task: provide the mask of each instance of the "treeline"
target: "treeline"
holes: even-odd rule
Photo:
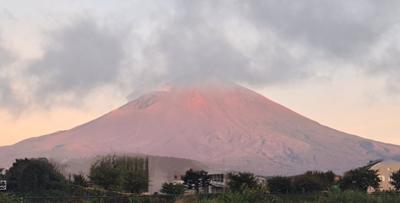
[[[91,166],[90,171],[89,179],[96,185],[101,187],[107,190],[119,191],[139,194],[148,191],[149,183],[149,173],[148,158],[141,158],[124,156],[120,157],[116,156],[108,156],[98,160]]]
[[[337,183],[336,175],[332,171],[325,172],[313,171],[309,171],[300,175],[288,177],[279,176],[268,178],[267,182],[268,188],[270,193],[278,194],[299,193],[305,193],[320,192],[326,190],[328,190]]]
[[[37,195],[56,196],[99,196],[106,195],[110,196],[132,194],[141,194],[148,191],[149,183],[149,164],[147,158],[120,156],[105,156],[93,163],[87,176],[80,174],[73,174],[66,178],[55,164],[45,158],[29,159],[17,159],[7,171],[0,170],[0,179],[7,180],[8,195],[14,195],[33,196]],[[370,189],[379,191],[380,180],[378,170],[371,170],[372,163],[362,167],[351,170],[339,176],[331,172],[310,171],[296,176],[288,176],[258,177],[251,173],[241,172],[224,174],[224,188],[220,197],[232,196],[239,198],[257,200],[265,200],[272,197],[271,195],[282,195],[287,196],[295,195],[322,194],[326,193],[335,194],[352,192],[365,193]],[[190,191],[196,194],[208,194],[213,183],[212,176],[207,171],[189,169],[177,182],[163,183],[160,193],[175,196],[180,196]],[[400,171],[392,173],[391,182],[395,191],[400,191]]]
[[[381,181],[377,170],[370,169],[372,165],[376,162],[345,172],[343,176],[337,175],[331,171],[326,172],[316,171],[309,171],[303,174],[292,176],[283,176],[265,177],[265,181],[258,181],[255,175],[251,173],[240,172],[236,173],[228,173],[226,178],[227,184],[224,191],[234,193],[239,193],[248,190],[257,190],[258,192],[272,194],[301,194],[318,193],[332,191],[348,191],[367,192],[368,190],[373,191],[379,191]],[[199,194],[200,193],[207,193],[210,182],[210,177],[207,172],[203,170],[195,171],[190,169],[181,178],[184,183],[165,183],[162,188],[161,192],[168,194],[182,194],[188,190],[192,190]],[[390,184],[392,184],[394,191],[400,191],[400,170],[392,174]]]
[[[82,174],[71,174],[68,179],[64,176],[56,164],[51,162],[45,158],[21,159],[17,159],[10,168],[0,175],[0,179],[7,180],[7,191],[15,194],[32,195],[81,195],[79,194],[93,195],[104,194],[110,191],[117,192],[131,193],[140,194],[148,191],[149,184],[148,163],[148,158],[142,158],[123,156],[107,156],[99,159],[90,167],[90,173],[87,177]]]
[[[272,194],[280,194],[303,193],[322,192],[320,191],[328,190],[337,183],[336,176],[333,172],[325,172],[311,171],[304,174],[290,177],[279,176],[266,178],[262,181],[253,174],[245,172],[231,173],[225,174],[227,175],[225,192],[239,193],[248,190],[256,190],[260,192]],[[210,183],[210,177],[207,172],[202,170],[196,171],[189,169],[182,178],[183,183],[164,183],[161,192],[168,194],[183,194],[185,191],[190,190],[194,191],[198,194],[207,194]]]

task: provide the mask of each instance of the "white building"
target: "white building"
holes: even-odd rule
[[[380,190],[385,191],[394,189],[392,185],[390,184],[391,180],[390,176],[391,178],[392,173],[396,172],[400,170],[400,162],[398,161],[384,161],[376,164],[371,167],[372,170],[378,170],[379,177],[381,181],[380,184]]]

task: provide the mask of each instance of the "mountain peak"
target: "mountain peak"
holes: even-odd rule
[[[191,159],[206,163],[214,168],[234,170],[243,170],[265,175],[284,174],[294,174],[310,170],[332,170],[339,172],[361,165],[370,160],[395,158],[400,156],[400,148],[351,135],[323,126],[288,109],[247,88],[231,83],[215,81],[204,83],[197,83],[168,85],[161,89],[143,95],[123,106],[95,120],[67,131],[28,140],[6,148],[0,148],[0,163],[8,163],[15,158],[38,156],[52,157],[58,159],[75,158],[112,153],[134,153]]]

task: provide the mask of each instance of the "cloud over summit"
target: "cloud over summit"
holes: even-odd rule
[[[32,100],[49,100],[69,94],[69,99],[78,100],[105,86],[110,86],[128,96],[130,92],[154,87],[163,83],[178,80],[192,81],[215,76],[227,80],[260,86],[289,84],[315,77],[321,72],[332,72],[351,67],[371,77],[376,73],[386,79],[388,88],[397,91],[400,72],[396,55],[400,46],[399,32],[400,8],[398,1],[383,0],[329,1],[306,0],[292,1],[186,1],[155,1],[142,7],[135,3],[118,6],[118,2],[108,5],[99,4],[97,9],[91,9],[77,3],[73,8],[82,7],[84,11],[74,10],[69,13],[76,19],[76,13],[88,13],[92,17],[75,20],[70,23],[61,23],[55,31],[43,32],[42,36],[44,44],[41,57],[34,60],[24,68],[25,72],[20,78],[27,77],[36,81],[33,89]],[[2,79],[0,75],[0,82],[4,83],[2,94],[9,95],[12,80]],[[33,15],[40,16],[40,5],[38,9],[33,11]],[[12,14],[21,20],[21,14],[17,12]],[[68,8],[58,8],[65,13],[69,12]],[[40,17],[39,21],[44,26],[48,25]],[[117,30],[124,26],[122,34]]]

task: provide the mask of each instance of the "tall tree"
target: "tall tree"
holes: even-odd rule
[[[142,158],[123,156],[107,156],[100,159],[91,166],[90,173],[89,177],[91,181],[97,185],[102,187],[107,190],[116,190],[134,193],[139,193],[143,192],[148,191],[149,180],[148,175],[148,158]]]
[[[372,164],[369,164],[366,166],[351,170],[345,173],[341,181],[340,182],[340,188],[344,190],[355,190],[362,191],[366,192],[370,186],[371,187],[378,190],[380,182],[380,181],[377,170],[372,170],[371,168]]]
[[[49,190],[63,190],[66,185],[66,181],[63,175],[45,158],[41,158],[37,159],[17,159],[9,170],[7,170],[6,175],[8,186],[9,191],[27,193],[41,193],[45,192]]]
[[[270,193],[275,194],[286,194],[292,191],[291,184],[291,179],[288,177],[276,176],[268,179],[267,182]]]
[[[258,186],[255,176],[253,175],[255,174],[243,172],[245,173],[240,172],[238,173],[229,173],[228,176],[229,181],[228,183],[229,189],[233,192],[240,192],[246,188],[251,189],[257,188],[259,185]]]
[[[400,191],[400,170],[397,171],[392,173],[391,178],[390,184],[394,187],[396,191]]]
[[[88,182],[85,176],[81,174],[74,174],[73,177],[73,182],[71,182],[75,185],[81,186],[84,187],[88,187]]]
[[[120,184],[120,175],[118,170],[116,166],[115,156],[107,156],[100,159],[93,164],[90,169],[90,173],[89,177],[92,182],[97,185],[102,187],[107,190],[114,189],[112,190],[117,190]]]
[[[198,193],[202,190],[206,192],[209,185],[210,179],[207,172],[203,170],[196,171],[192,169],[189,169],[182,178],[182,179],[187,187],[189,189],[193,189]]]
[[[292,177],[292,187],[294,192],[303,193],[318,192],[324,190],[328,190],[334,183],[335,174],[334,173],[330,171],[326,172],[314,171],[308,171],[306,173]]]
[[[139,194],[143,192],[146,192],[148,188],[148,179],[145,175],[140,172],[136,171],[127,171],[123,176],[123,182],[122,184],[123,190],[128,192],[133,193]]]
[[[4,168],[0,168],[0,180],[1,180],[5,179]]]

